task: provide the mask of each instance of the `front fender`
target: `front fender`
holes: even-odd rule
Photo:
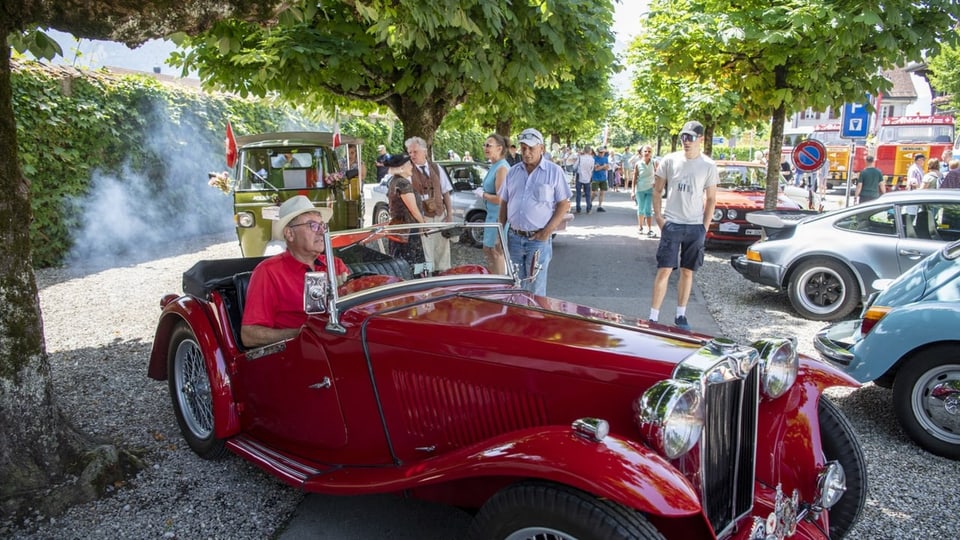
[[[547,426],[516,431],[427,460],[415,462],[393,469],[352,469],[323,474],[308,480],[303,487],[308,491],[347,494],[366,493],[375,485],[377,491],[396,491],[420,488],[451,482],[495,477],[525,479],[539,479],[570,486],[650,515],[671,518],[701,515],[701,505],[696,491],[683,475],[664,459],[640,443],[613,435],[600,442],[593,442],[573,433],[569,426]]]
[[[226,438],[239,432],[240,424],[224,349],[218,339],[220,333],[212,321],[205,303],[190,296],[181,296],[165,306],[161,313],[151,352],[148,369],[148,376],[157,380],[168,380],[167,358],[170,339],[174,328],[181,322],[186,323],[192,331],[203,354],[207,372],[210,379],[214,417],[214,431],[217,438]]]
[[[797,381],[786,394],[776,399],[762,398],[759,414],[757,446],[757,481],[771,487],[781,484],[786,494],[797,488],[804,501],[811,501],[815,493],[817,475],[825,465],[818,413],[819,400],[824,389],[835,386],[856,387],[860,385],[856,380],[833,366],[802,355]]]
[[[891,311],[877,323],[867,336],[856,343],[851,349],[854,355],[854,359],[845,371],[858,380],[869,381],[877,379],[898,366],[899,362],[918,349],[935,343],[960,341],[957,330],[960,326],[960,302],[921,302],[897,308]]]

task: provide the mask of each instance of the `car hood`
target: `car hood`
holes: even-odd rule
[[[736,191],[723,189],[717,191],[717,207],[729,207],[744,208],[756,210],[763,210],[765,194],[763,191]],[[797,204],[783,194],[778,194],[778,209],[790,210],[797,208]]]
[[[365,334],[368,342],[394,346],[403,342],[403,348],[447,358],[467,357],[475,359],[487,359],[516,368],[521,367],[550,371],[568,371],[581,377],[598,378],[618,378],[627,373],[669,377],[677,363],[696,351],[710,337],[672,332],[670,328],[561,300],[535,296],[514,290],[501,291],[474,291],[439,295],[435,293],[390,302],[403,307],[391,309],[369,306],[353,311],[352,315],[364,318]]]

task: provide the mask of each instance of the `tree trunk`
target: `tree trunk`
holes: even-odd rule
[[[19,165],[15,120],[12,104],[10,49],[7,39],[10,30],[3,27],[0,31],[0,191],[6,195],[0,200],[0,251],[0,350],[0,479],[0,516],[13,514],[27,501],[62,480],[64,472],[76,464],[86,442],[68,424],[56,405],[49,363],[45,350],[37,287],[32,268],[29,225],[31,218],[29,183],[23,176]]]
[[[495,132],[504,137],[509,143],[513,143],[510,141],[512,126],[512,119],[497,119],[496,125]]]
[[[773,111],[771,122],[770,141],[768,150],[767,165],[767,183],[764,201],[764,209],[769,210],[776,209],[777,205],[779,190],[779,184],[781,161],[780,157],[783,141],[783,134],[786,115],[786,106],[782,105]]]
[[[423,138],[428,146],[428,153],[432,156],[432,148],[435,135],[442,121],[446,115],[456,104],[441,98],[425,103],[419,104],[404,96],[393,95],[388,101],[389,106],[403,125],[404,133],[404,140],[417,136]]]

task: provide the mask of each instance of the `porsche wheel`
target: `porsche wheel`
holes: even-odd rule
[[[467,536],[476,540],[572,540],[589,538],[598,540],[663,539],[662,535],[639,513],[610,501],[597,498],[589,494],[566,486],[536,482],[516,484],[501,491],[485,504],[474,519]]]
[[[377,225],[384,224],[388,223],[391,219],[389,211],[388,205],[383,203],[379,203],[374,206],[373,212],[373,225]]]
[[[790,302],[800,315],[808,319],[822,321],[836,320],[850,314],[861,299],[855,277],[847,267],[838,261],[827,258],[815,258],[801,263],[793,273],[788,286]]]
[[[216,438],[214,434],[214,419],[211,386],[202,351],[192,330],[185,324],[181,323],[173,331],[168,351],[168,383],[175,414],[182,434],[192,450],[203,459],[217,459],[225,456],[227,452],[223,440]]]
[[[477,247],[483,247],[484,228],[467,228],[466,233],[471,244]],[[477,212],[469,216],[468,223],[472,223],[481,224],[485,222],[486,218],[486,213],[481,212]]]
[[[819,404],[819,421],[824,454],[828,461],[838,461],[843,468],[846,479],[846,491],[840,499],[829,511],[830,538],[835,539],[843,538],[858,519],[864,507],[867,495],[867,472],[865,458],[859,441],[849,421],[838,407],[822,395]]]
[[[899,368],[893,387],[894,410],[900,424],[909,437],[922,447],[933,454],[960,461],[960,347],[953,345],[939,345],[920,352]]]

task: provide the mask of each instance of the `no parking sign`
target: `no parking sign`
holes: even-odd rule
[[[811,172],[819,170],[825,163],[827,156],[826,148],[821,142],[813,139],[807,139],[797,144],[794,148],[792,154],[792,159],[796,168],[802,172]]]

